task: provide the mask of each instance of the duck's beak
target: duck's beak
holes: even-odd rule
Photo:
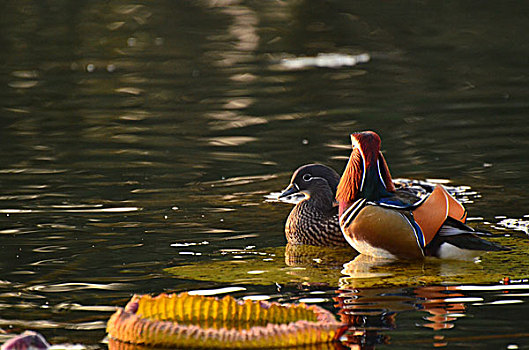
[[[299,191],[299,187],[295,184],[291,183],[279,196],[278,198],[283,198],[292,194],[300,192]]]

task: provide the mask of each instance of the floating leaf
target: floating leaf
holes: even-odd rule
[[[364,288],[383,286],[409,286],[470,283],[479,284],[495,283],[507,276],[516,279],[529,277],[526,266],[526,260],[529,253],[529,240],[516,237],[502,237],[500,243],[496,237],[487,237],[487,239],[512,247],[513,251],[484,253],[480,262],[474,262],[428,258],[423,261],[396,261],[375,259],[362,255],[357,255],[352,249],[305,246],[288,246],[285,248],[272,248],[257,250],[233,252],[234,259],[228,260],[220,260],[199,262],[192,265],[183,265],[167,268],[166,271],[178,278],[234,284],[254,284],[323,283],[333,286]],[[250,273],[254,271],[263,272],[258,274]]]
[[[109,350],[160,350],[160,348],[158,347],[142,345],[125,343],[117,340],[109,339],[108,342],[108,346]],[[288,347],[289,350],[341,350],[348,349],[341,344],[343,343],[334,342],[330,343],[326,343],[314,344],[303,345]]]
[[[111,339],[127,343],[153,346],[195,348],[259,348],[282,347],[311,344],[326,343],[337,341],[346,329],[344,325],[338,322],[330,312],[315,305],[297,304],[280,304],[276,302],[258,301],[239,301],[230,296],[219,298],[182,293],[178,294],[161,294],[155,297],[147,295],[135,295],[124,309],[120,308],[108,321],[107,330]]]
[[[356,252],[350,248],[338,248],[307,246],[293,246],[289,245],[286,247],[270,248],[259,250],[232,250],[228,252],[223,252],[227,258],[234,256],[232,260],[207,261],[186,265],[177,265],[164,270],[178,278],[235,284],[239,283],[267,285],[275,282],[283,284],[288,283],[302,283],[310,281],[320,283],[336,284],[341,275],[342,266],[356,256]],[[253,273],[257,271],[262,273]]]

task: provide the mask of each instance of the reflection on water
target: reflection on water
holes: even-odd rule
[[[269,295],[256,294],[258,299],[290,301],[327,304],[334,299],[334,307],[341,320],[349,325],[350,329],[344,342],[367,348],[384,344],[399,344],[404,347],[416,343],[449,346],[456,342],[470,343],[474,341],[501,341],[515,339],[526,339],[529,334],[512,332],[512,323],[507,315],[504,323],[496,324],[497,318],[492,317],[474,325],[469,320],[494,311],[492,308],[522,305],[527,301],[529,286],[526,279],[515,280],[505,277],[506,272],[514,276],[526,276],[525,257],[529,246],[525,246],[521,255],[511,255],[508,264],[504,260],[505,253],[485,254],[479,262],[457,261],[447,261],[431,258],[423,263],[374,259],[363,255],[356,256],[352,249],[332,249],[317,247],[287,245],[285,252],[280,249],[258,250],[251,246],[241,250],[223,250],[223,260],[212,258],[199,263],[172,267],[166,270],[175,277],[218,282],[227,285],[238,283],[233,288],[239,290],[239,285],[258,284],[277,286],[279,294]],[[424,329],[409,333],[410,325],[414,330],[418,326]],[[483,327],[490,327],[486,336],[482,334]],[[468,334],[469,321],[473,330]],[[348,256],[355,256],[353,260],[347,261]],[[458,327],[458,323],[465,323],[465,327]],[[450,334],[438,332],[451,330]]]
[[[455,324],[453,322],[457,320],[458,317],[464,317],[466,308],[464,302],[481,301],[481,298],[469,298],[460,293],[454,292],[458,290],[458,287],[438,286],[432,286],[430,287],[425,287],[417,288],[414,292],[420,300],[424,300],[422,304],[422,309],[430,315],[424,317],[426,323],[422,324],[423,327],[429,327],[435,330],[454,328]]]
[[[319,67],[338,68],[344,66],[354,66],[360,63],[366,63],[370,60],[370,56],[367,54],[354,55],[326,54],[320,54],[315,57],[306,57],[284,58],[279,62],[281,66],[287,69],[302,69],[312,67]]]
[[[525,220],[529,215],[524,215],[524,218],[522,219],[507,218],[503,216],[498,216],[495,218],[500,220],[496,225],[497,229],[505,230],[505,228],[508,232],[513,230],[516,231],[520,231],[525,233],[529,235],[529,220]]]
[[[39,329],[51,343],[77,342],[103,349],[104,325],[113,308],[126,302],[131,294],[170,291],[227,291],[239,298],[313,302],[335,311],[352,325],[348,342],[358,347],[425,347],[462,344],[496,348],[527,345],[527,282],[498,285],[498,281],[523,281],[527,276],[527,174],[529,170],[527,63],[527,3],[501,7],[484,2],[396,2],[377,4],[341,1],[249,2],[244,0],[128,2],[122,0],[78,2],[60,0],[51,2],[6,2],[1,16],[0,133],[0,281],[0,340],[27,329]],[[496,241],[514,248],[512,252],[486,255],[479,264],[427,261],[423,264],[361,262],[352,251],[285,246],[283,226],[291,205],[267,201],[265,196],[284,187],[294,169],[305,163],[320,162],[342,171],[349,153],[349,132],[374,128],[383,138],[383,149],[394,177],[404,179],[442,179],[468,207],[473,225],[492,230]]]
[[[395,344],[399,346],[411,346],[415,344],[428,343],[435,347],[450,347],[460,343],[482,342],[492,339],[496,341],[507,341],[514,345],[520,339],[529,338],[529,333],[518,333],[505,329],[501,325],[492,328],[485,334],[479,332],[473,333],[469,330],[458,332],[458,323],[464,319],[473,316],[477,311],[468,309],[477,306],[483,306],[483,298],[466,295],[464,291],[474,290],[472,286],[425,286],[412,289],[402,288],[389,289],[385,288],[363,289],[341,289],[335,300],[337,309],[342,321],[350,325],[349,333],[346,337],[349,344],[360,344],[360,348],[369,349],[381,344]],[[403,326],[400,319],[405,319],[407,313],[416,313],[421,318],[416,318],[416,326],[424,327],[433,330],[433,333],[426,333],[418,337],[411,336],[405,332],[389,332]],[[508,294],[509,286],[499,285],[495,285],[491,288]],[[460,336],[455,337],[441,331],[453,328]],[[517,285],[521,289],[527,290],[529,285]],[[394,338],[387,335],[395,333]],[[485,297],[494,297],[485,293]]]

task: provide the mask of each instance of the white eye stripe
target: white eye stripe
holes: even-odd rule
[[[312,177],[312,179],[310,180],[317,179],[327,181],[325,178],[321,177]]]
[[[311,181],[316,179],[326,181],[324,182],[328,182],[328,180],[322,177],[313,176],[315,177],[313,177],[308,174],[307,174],[303,176],[303,180],[307,182]]]
[[[363,168],[362,174],[362,178],[360,188],[360,192],[362,192],[365,180],[366,170],[366,161],[363,153],[360,147],[357,149],[359,149],[362,160]]]
[[[387,186],[386,185],[383,177],[381,171],[379,160],[377,158],[377,165],[379,178],[385,188],[387,189]]]

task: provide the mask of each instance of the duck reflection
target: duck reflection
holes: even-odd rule
[[[340,317],[340,321],[348,325],[349,329],[343,338],[342,343],[352,349],[375,349],[376,344],[389,344],[389,336],[380,332],[396,328],[396,308],[390,305],[395,304],[400,308],[405,305],[406,298],[389,298],[384,301],[386,292],[380,289],[365,289],[361,290],[355,289],[345,289],[337,291],[338,295],[333,299],[336,303],[334,306],[339,309],[338,314]]]
[[[423,319],[430,321],[422,324],[422,326],[434,329],[434,330],[449,329],[455,326],[453,322],[454,321],[465,313],[465,304],[461,302],[457,302],[457,297],[464,297],[464,295],[458,292],[454,286],[429,286],[425,287],[419,287],[413,290],[415,294],[419,299],[418,308],[430,314]]]
[[[345,276],[340,279],[341,289],[337,291],[338,296],[334,298],[341,320],[350,326],[350,336],[346,337],[349,345],[353,344],[361,349],[371,349],[378,344],[390,343],[390,337],[380,333],[397,328],[397,317],[400,313],[418,311],[426,313],[417,325],[437,331],[454,328],[456,320],[465,315],[466,309],[464,302],[465,297],[456,286],[437,285],[408,287],[417,283],[416,279],[427,274],[440,273],[450,274],[458,271],[461,266],[435,262],[418,263],[376,259],[361,254],[351,261],[345,264],[342,272]],[[437,347],[447,345],[444,341],[444,335],[436,334],[433,338],[433,345]],[[423,269],[422,275],[418,272]]]
[[[285,250],[285,265],[293,267],[315,267],[319,265],[331,268],[341,269],[343,265],[351,259],[351,256],[356,256],[358,253],[353,248],[347,247],[326,247],[307,245],[298,245],[287,243]]]
[[[376,288],[342,289],[337,291],[338,295],[334,299],[336,303],[335,307],[339,309],[338,313],[340,320],[349,326],[349,330],[344,337],[343,343],[353,349],[374,349],[376,345],[391,343],[390,337],[385,332],[397,329],[397,317],[400,313],[417,310],[427,312],[423,319],[427,321],[419,325],[436,331],[453,328],[458,317],[464,316],[465,306],[462,302],[458,302],[458,297],[464,297],[452,286],[421,286],[412,289],[404,288]],[[447,345],[442,334],[433,336],[433,345],[437,347]]]

